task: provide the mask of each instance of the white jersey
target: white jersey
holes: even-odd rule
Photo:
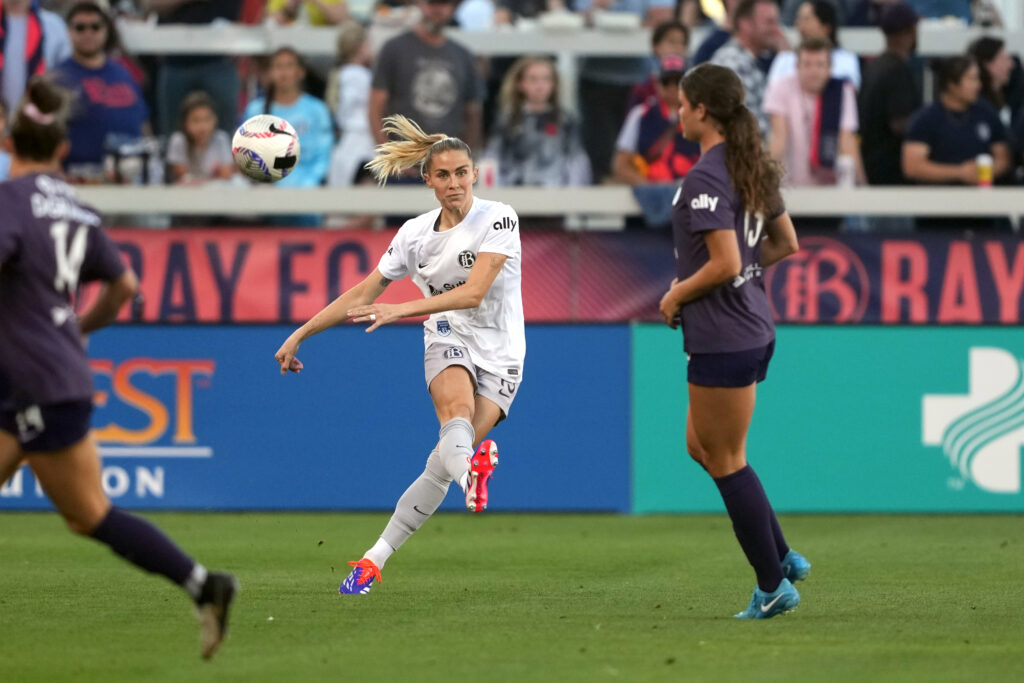
[[[506,255],[507,260],[480,304],[474,308],[435,313],[424,323],[424,343],[427,348],[433,343],[444,343],[466,347],[475,366],[517,382],[521,381],[525,354],[524,315],[521,294],[521,245],[517,213],[507,204],[475,197],[468,213],[461,223],[445,231],[434,231],[441,209],[436,209],[407,221],[400,229],[379,262],[378,269],[384,277],[394,281],[409,275],[426,297],[447,292],[465,283],[479,252]]]

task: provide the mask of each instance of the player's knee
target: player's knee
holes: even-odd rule
[[[473,402],[459,399],[447,403],[439,407],[438,412],[441,423],[444,424],[453,419],[458,418],[463,418],[471,422],[474,418],[475,406]]]
[[[731,454],[707,454],[706,458],[703,464],[710,476],[716,479],[727,476],[736,472],[743,468],[746,464],[744,456],[741,454],[729,453]]]
[[[703,467],[705,467],[706,453],[699,443],[691,439],[687,439],[686,447],[687,451],[691,458]]]

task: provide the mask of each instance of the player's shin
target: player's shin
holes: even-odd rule
[[[390,555],[406,541],[438,508],[446,495],[452,478],[442,464],[438,450],[434,450],[429,456],[425,470],[408,488],[400,498],[393,515],[376,545],[363,555],[374,562],[378,568],[382,568]]]

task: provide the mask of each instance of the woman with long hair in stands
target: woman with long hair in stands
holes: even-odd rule
[[[188,592],[199,612],[202,656],[212,656],[226,634],[229,609],[236,590],[236,581],[228,574],[208,572],[150,523],[112,506],[102,488],[99,452],[89,430],[94,382],[83,344],[84,336],[112,322],[137,289],[136,275],[124,266],[118,250],[102,229],[101,219],[93,209],[79,203],[72,189],[60,179],[61,162],[69,150],[66,124],[68,93],[38,76],[31,79],[11,125],[9,138],[12,154],[9,180],[0,184],[0,202],[5,213],[0,225],[0,482],[6,481],[26,458],[36,478],[72,531],[95,539],[143,570],[165,576]],[[78,284],[95,279],[106,283],[96,301],[79,319],[70,306]]]
[[[462,140],[441,134],[427,134],[414,122],[400,115],[386,118],[384,132],[396,138],[377,147],[377,155],[367,166],[381,182],[416,166],[441,206],[404,223],[370,276],[344,293],[289,336],[276,354],[281,373],[299,372],[304,365],[295,357],[303,340],[344,321],[369,323],[367,332],[407,317],[430,316],[424,323],[425,379],[440,426],[439,440],[427,459],[425,469],[399,499],[396,510],[377,542],[358,561],[338,590],[343,594],[368,594],[386,561],[439,507],[453,481],[464,491],[467,509],[479,513],[488,505],[488,481],[498,461],[498,449],[493,440],[484,440],[489,431],[507,416],[523,375],[525,344],[521,283],[521,251],[518,216],[509,205],[474,197],[473,187],[478,175],[470,147]],[[409,276],[423,293],[423,298],[396,304],[375,303],[391,282]]]
[[[795,608],[801,599],[792,583],[807,576],[811,564],[788,546],[762,485],[746,459],[746,438],[754,407],[757,384],[764,380],[774,348],[775,331],[762,276],[762,269],[797,251],[797,237],[779,193],[780,169],[763,148],[757,120],[745,104],[744,87],[731,69],[705,63],[687,73],[681,81],[679,118],[686,138],[701,144],[701,156],[674,197],[672,216],[678,275],[661,301],[660,310],[669,327],[682,327],[690,403],[686,423],[686,450],[716,482],[740,544],[756,574],[757,585],[749,605],[736,618],[768,618]]]

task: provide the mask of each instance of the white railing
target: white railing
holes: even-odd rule
[[[422,213],[437,206],[432,192],[426,188],[412,186],[381,188],[374,187],[301,189],[260,186],[242,188],[83,186],[78,191],[82,199],[106,213],[122,214],[219,215],[256,216],[304,213],[397,215]],[[784,191],[788,211],[795,216],[895,215],[918,216],[1010,216],[1015,218],[1024,212],[1024,188],[914,187],[868,187],[852,189],[826,188],[803,188]],[[629,187],[622,186],[550,189],[530,188],[489,188],[476,190],[480,196],[508,203],[522,216],[585,215],[622,217],[641,213]]]

